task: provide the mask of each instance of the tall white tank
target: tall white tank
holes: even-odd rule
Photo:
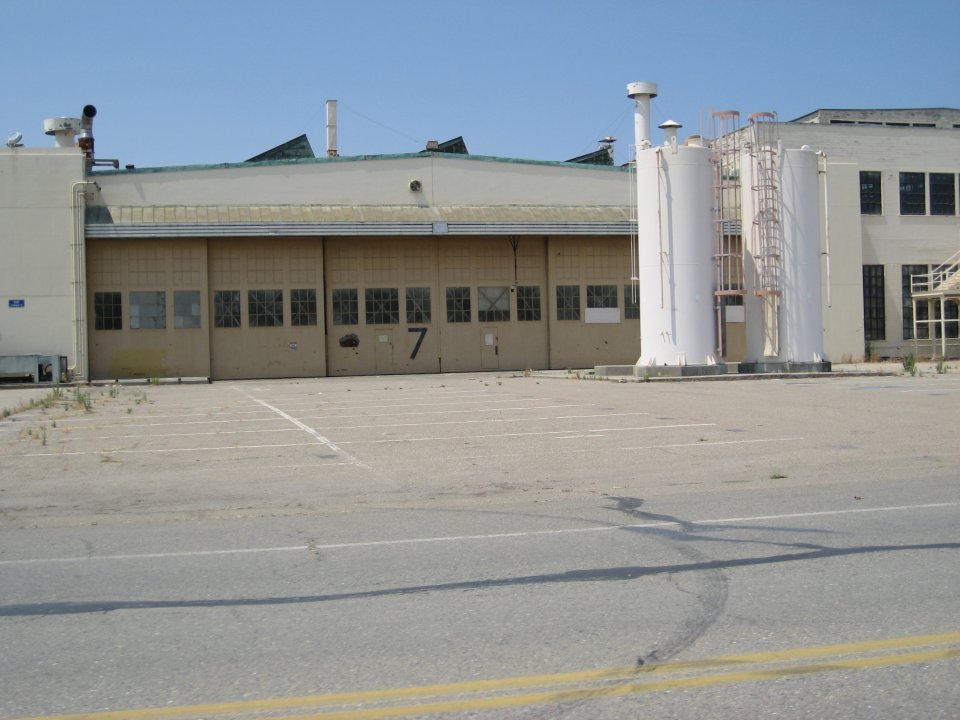
[[[776,184],[780,201],[780,218],[778,286],[779,294],[763,295],[757,283],[758,247],[751,231],[757,215],[756,193],[750,190],[757,182],[758,173],[754,156],[745,152],[741,164],[743,192],[743,226],[746,267],[745,296],[747,331],[746,362],[803,363],[820,362],[824,356],[821,287],[821,249],[820,232],[818,158],[814,150],[805,149],[782,149],[777,152]]]
[[[781,183],[783,202],[783,254],[781,316],[781,354],[786,362],[820,362],[824,356],[821,284],[821,253],[818,158],[815,152],[809,149],[787,149],[782,152]]]
[[[710,150],[698,145],[678,145],[674,142],[663,146],[638,148],[636,157],[639,277],[641,329],[641,355],[637,366],[659,366],[712,365],[716,364],[713,306],[714,267],[713,262],[713,180]]]

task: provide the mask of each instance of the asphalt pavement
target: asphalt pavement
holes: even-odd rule
[[[954,718],[959,699],[954,681],[960,666],[960,453],[956,441],[960,374],[862,375],[735,382],[607,382],[557,374],[478,374],[94,387],[39,392],[44,406],[14,412],[0,423],[0,717],[184,717],[440,717],[543,718],[708,717]]]

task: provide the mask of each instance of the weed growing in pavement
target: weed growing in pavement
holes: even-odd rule
[[[916,376],[918,373],[918,369],[917,365],[916,356],[911,353],[903,359],[902,364],[905,371],[910,373],[911,376]]]
[[[89,393],[85,393],[81,392],[78,386],[75,390],[75,395],[74,399],[75,403],[78,407],[81,407],[88,412],[92,410],[92,402]]]

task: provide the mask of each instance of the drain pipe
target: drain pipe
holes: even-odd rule
[[[832,308],[831,256],[830,249],[830,225],[829,202],[827,160],[827,154],[823,151],[818,151],[817,154],[822,161],[822,169],[818,168],[819,172],[823,177],[823,187],[825,222],[824,252],[820,253],[826,257],[827,307]]]
[[[68,375],[72,375],[74,379],[81,379],[89,381],[87,364],[88,348],[88,340],[86,324],[87,309],[85,283],[85,209],[86,189],[90,186],[98,187],[93,180],[73,182],[72,189],[74,232],[74,344],[75,360],[74,365],[68,367]]]

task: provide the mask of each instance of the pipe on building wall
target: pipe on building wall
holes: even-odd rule
[[[818,151],[818,155],[822,162],[822,169],[818,171],[823,175],[825,221],[824,236],[825,244],[823,254],[826,258],[827,307],[832,308],[831,254],[830,251],[830,226],[828,180],[827,161],[827,154],[823,151]]]
[[[657,166],[657,176],[658,182],[657,201],[658,235],[660,266],[660,299],[659,308],[664,309],[665,295],[664,270],[666,259],[666,254],[663,244],[662,198],[662,175],[663,171],[662,160],[662,148],[656,148]]]
[[[88,340],[86,323],[87,309],[85,275],[85,211],[86,187],[91,186],[98,187],[94,181],[87,180],[74,182],[71,187],[73,204],[74,238],[73,246],[74,254],[74,350],[75,356],[74,365],[68,367],[68,372],[76,379],[89,379],[87,363],[88,351]]]

